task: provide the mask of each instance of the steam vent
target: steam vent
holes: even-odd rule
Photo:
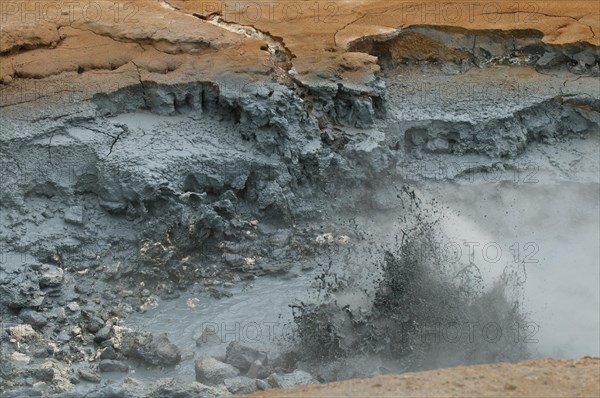
[[[416,397],[600,397],[600,0],[0,0],[0,396],[4,398],[211,398],[244,395],[267,398]]]

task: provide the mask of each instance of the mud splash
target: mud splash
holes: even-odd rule
[[[398,195],[400,219],[388,226],[390,234],[385,237],[380,226],[376,236],[369,237],[359,249],[339,250],[324,257],[317,280],[317,287],[311,300],[296,303],[293,307],[299,342],[298,355],[309,364],[305,368],[320,369],[319,376],[330,381],[343,374],[347,377],[366,376],[389,372],[415,371],[454,365],[519,360],[530,357],[529,349],[523,340],[515,339],[516,335],[527,327],[528,321],[521,307],[521,292],[526,279],[519,265],[507,265],[496,280],[487,278],[473,261],[460,266],[449,261],[447,250],[442,254],[440,242],[444,237],[439,225],[443,217],[434,204],[425,204],[412,189],[405,187]],[[374,357],[386,364],[373,366]],[[361,358],[368,358],[366,366],[360,368]]]

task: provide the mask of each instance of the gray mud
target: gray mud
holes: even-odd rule
[[[388,65],[368,92],[328,86],[301,87],[298,82],[249,84],[242,90],[228,90],[223,81],[163,86],[149,82],[98,95],[86,102],[61,103],[54,100],[2,105],[0,205],[0,314],[1,393],[8,397],[53,394],[57,396],[217,396],[249,390],[471,363],[520,360],[532,356],[598,355],[598,218],[600,94],[588,49],[550,49],[540,47],[538,36],[523,37],[523,52],[545,75],[510,61],[519,54],[486,54],[484,44],[465,70],[433,60]],[[416,32],[440,40],[470,41],[417,27]],[[389,42],[380,48],[356,48],[362,52],[389,51]],[[558,52],[549,63],[539,64],[549,50]]]

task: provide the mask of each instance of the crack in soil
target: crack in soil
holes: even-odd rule
[[[338,46],[337,40],[337,36],[340,32],[344,30],[351,25],[355,24],[356,23],[367,16],[369,14],[358,12],[363,15],[348,23],[342,27],[336,30],[333,37],[335,46]]]
[[[114,137],[113,141],[110,146],[109,151],[109,152],[106,156],[106,157],[110,156],[115,145],[119,140],[123,134],[127,133],[130,130],[124,125],[119,125],[120,128],[121,126],[122,131],[115,136],[117,137]]]
[[[249,38],[259,40],[265,43],[270,56],[270,60],[273,65],[273,68],[278,77],[284,81],[289,81],[294,80],[289,73],[293,69],[292,59],[296,57],[290,49],[285,44],[283,38],[272,35],[270,32],[261,30],[252,25],[245,25],[225,20],[220,13],[216,12],[206,16],[201,14],[196,13],[186,14],[197,18],[205,22],[221,28],[233,33]],[[163,0],[159,1],[162,6],[173,11],[182,12],[179,8],[174,6],[168,2]]]
[[[194,13],[192,15],[209,23],[237,34],[242,35],[248,38],[262,40],[266,45],[270,56],[270,60],[274,67],[278,77],[285,79],[290,79],[289,73],[293,66],[291,60],[296,57],[289,48],[285,45],[283,38],[277,37],[266,31],[262,31],[251,25],[244,25],[225,20],[218,14],[212,14],[207,17]],[[280,55],[283,55],[284,59],[282,60]]]
[[[144,104],[145,104],[146,108],[150,108],[149,107],[147,100],[147,93],[145,85],[142,79],[141,71],[139,66],[137,65],[135,61],[132,60],[131,62],[136,68],[138,76],[138,79],[142,88]]]

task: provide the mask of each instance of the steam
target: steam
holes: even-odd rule
[[[553,181],[544,176],[538,176],[539,181],[535,184],[473,185],[440,185],[433,195],[456,212],[450,217],[454,220],[446,226],[446,231],[453,234],[455,241],[459,235],[479,243],[477,254],[483,269],[488,268],[490,279],[499,272],[502,262],[519,266],[522,274],[528,276],[519,289],[523,311],[528,314],[530,326],[525,332],[530,340],[528,347],[534,356],[575,358],[589,355],[600,356],[600,317],[598,313],[600,306],[600,266],[599,262],[600,222],[600,191],[596,176],[589,181],[566,181]],[[481,249],[488,242],[494,242],[504,250],[501,261],[493,264],[482,260]],[[472,198],[478,198],[474,204]]]

